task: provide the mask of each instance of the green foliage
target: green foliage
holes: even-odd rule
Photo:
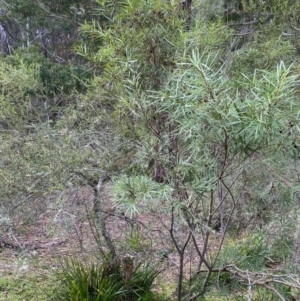
[[[48,300],[47,295],[52,289],[52,280],[44,275],[37,275],[30,272],[23,275],[18,276],[14,275],[2,275],[0,278],[0,293],[3,298],[7,298],[7,300],[14,301],[22,301],[24,300],[35,301],[38,295],[39,300]]]
[[[292,142],[293,138],[277,135],[289,128],[290,122],[297,125],[299,106],[296,95],[298,80],[294,65],[290,65],[294,51],[290,42],[282,40],[277,36],[257,42],[259,34],[249,41],[250,46],[231,54],[228,49],[234,30],[230,31],[220,20],[207,22],[195,21],[188,32],[178,16],[176,9],[169,4],[157,5],[156,1],[131,1],[115,7],[115,12],[109,20],[107,27],[96,23],[86,24],[80,29],[83,33],[97,39],[102,43],[97,52],[81,51],[82,55],[101,68],[103,74],[97,79],[101,88],[96,90],[104,107],[110,102],[110,115],[115,122],[116,130],[135,150],[130,162],[130,170],[124,166],[114,178],[114,198],[118,209],[132,217],[142,212],[152,212],[156,210],[172,215],[167,224],[172,229],[178,226],[186,229],[186,237],[191,233],[203,241],[204,229],[212,229],[211,220],[217,216],[220,209],[218,183],[224,191],[223,206],[224,214],[229,221],[248,183],[240,176],[253,165],[259,155],[264,157],[279,155],[283,148]],[[263,234],[251,235],[250,241],[233,250],[241,268],[260,270],[273,252],[265,242]],[[225,286],[233,279],[225,272],[217,281]],[[171,233],[174,244],[178,251],[184,242]],[[263,50],[263,55],[257,56],[257,49]],[[182,292],[178,299],[190,293]],[[212,258],[210,262],[219,262],[217,258]],[[200,285],[206,282],[204,277]],[[263,34],[268,35],[267,29]]]
[[[17,67],[10,65],[3,61],[0,66],[1,81],[0,84],[0,107],[1,105],[0,121],[1,127],[5,129],[11,129],[15,127],[24,127],[23,123],[25,122],[25,124],[31,120],[32,117],[35,121],[40,119],[39,114],[32,106],[37,97],[42,102],[44,98],[44,89],[38,77],[39,67],[37,64],[29,65],[25,64],[23,60],[20,60]]]
[[[183,35],[183,26],[181,21],[174,17],[175,11],[167,1],[129,1],[126,3],[118,3],[110,9],[115,12],[110,20],[108,29],[95,22],[91,24],[86,24],[81,27],[81,32],[94,38],[101,41],[102,46],[92,55],[84,46],[77,51],[97,65],[103,67],[103,76],[106,81],[114,75],[114,89],[122,89],[122,85],[118,85],[117,81],[119,80],[120,84],[125,80],[138,76],[141,80],[140,84],[156,89],[160,86],[161,77],[164,76],[166,70],[174,65],[173,59],[175,54],[177,44],[179,41],[178,36]]]
[[[237,260],[239,266],[244,269],[257,270],[263,268],[265,263],[271,256],[270,244],[268,243],[268,239],[266,233],[258,231],[257,233],[250,234],[249,236],[245,236],[239,244],[237,242],[233,248],[237,247],[237,252],[236,257],[234,256],[231,258]]]
[[[259,271],[266,265],[289,259],[293,248],[291,227],[282,228],[286,223],[269,223],[283,213],[278,204],[292,204],[298,173],[288,173],[293,160],[299,155],[291,150],[299,138],[298,61],[296,55],[297,43],[290,38],[299,27],[295,11],[300,5],[295,1],[230,1],[239,9],[237,21],[245,23],[250,20],[249,32],[244,37],[239,24],[227,24],[235,18],[218,18],[210,9],[209,18],[203,15],[201,4],[191,12],[192,20],[187,31],[186,14],[181,6],[169,1],[99,1],[96,12],[84,10],[95,5],[94,1],[37,2],[27,1],[13,1],[12,8],[27,26],[46,27],[44,16],[50,14],[61,21],[57,25],[48,23],[53,32],[63,31],[57,43],[86,17],[87,21],[80,28],[81,40],[76,41],[77,51],[95,75],[78,63],[79,57],[64,64],[54,64],[58,47],[53,44],[48,50],[54,50],[50,60],[42,56],[36,48],[19,51],[3,59],[0,68],[0,83],[1,169],[0,173],[1,221],[3,229],[15,226],[20,221],[31,221],[42,211],[43,201],[49,193],[76,185],[90,185],[96,190],[100,175],[105,170],[113,180],[113,195],[117,213],[121,211],[132,218],[141,213],[157,213],[165,216],[164,225],[171,237],[172,245],[165,247],[185,257],[187,252],[179,253],[187,238],[193,237],[186,246],[198,250],[200,241],[209,244],[200,250],[212,266],[233,263],[244,270]],[[108,265],[84,265],[76,261],[65,263],[62,282],[67,296],[62,294],[57,298],[108,300],[150,300],[155,298],[150,291],[157,272],[139,264],[128,283],[124,280],[120,266],[107,272]],[[234,221],[260,215],[262,232],[251,232],[235,243],[228,243],[220,253],[208,252],[210,244],[216,243],[213,233],[214,223],[222,214],[226,227],[232,221],[233,213],[238,207],[239,212]],[[239,284],[226,270],[208,280],[200,275],[191,286],[181,291],[180,280],[178,286],[178,300],[192,293],[205,292],[205,286],[227,288],[230,292],[240,289]],[[129,247],[141,253],[145,246],[139,242],[144,239],[142,232],[134,232],[124,239]],[[271,193],[264,188],[275,180],[281,184]],[[285,230],[279,233],[270,232],[266,223],[275,228]],[[253,13],[257,14],[258,22],[251,22]],[[265,204],[269,206],[265,217],[263,212]],[[194,280],[192,271],[187,282]],[[205,1],[206,12],[211,3]],[[240,48],[231,45],[241,42]],[[255,228],[255,221],[248,230]],[[288,214],[291,206],[283,214]]]
[[[157,269],[150,266],[151,265],[139,263],[134,269],[129,278],[126,278],[126,266],[123,267],[117,263],[109,262],[99,265],[95,264],[85,265],[75,259],[70,261],[65,261],[62,266],[63,270],[59,276],[62,285],[55,295],[56,300],[71,300],[75,301],[86,300],[113,301],[124,300],[149,301],[156,300],[154,294],[151,293],[153,282],[158,274]]]
[[[219,257],[218,264],[220,266],[228,264],[233,264],[244,270],[257,271],[263,270],[267,266],[274,266],[281,262],[283,263],[291,255],[292,244],[291,229],[287,229],[281,233],[270,232],[275,229],[270,229],[268,234],[267,230],[259,230],[253,231],[244,235],[243,238],[237,241],[232,241],[226,244]],[[284,229],[283,225],[281,228],[277,227],[276,229]]]
[[[155,208],[163,203],[159,202],[163,199],[169,199],[170,201],[172,190],[170,187],[163,185],[152,180],[145,176],[122,176],[124,177],[119,177],[115,183],[114,191],[114,197],[116,204],[119,209],[124,211],[126,215],[133,216],[141,212],[142,208],[138,206],[140,201],[147,201],[151,200],[151,203],[149,203],[149,208],[153,207]]]
[[[86,71],[78,66],[70,65],[66,66],[53,63],[45,61],[40,67],[40,78],[47,91],[47,95],[52,96],[52,97],[60,93],[66,93],[64,94],[72,93],[74,90],[78,92],[82,92],[86,89],[84,84],[91,80],[93,75],[91,71]]]
[[[147,250],[147,243],[144,239],[144,238],[137,229],[132,229],[129,234],[126,235],[125,240],[125,247],[126,247],[135,252],[142,252],[145,250]]]
[[[35,75],[37,81],[43,84],[43,89],[48,97],[54,98],[53,97],[60,94],[70,94],[75,92],[82,92],[86,91],[86,85],[93,77],[93,70],[86,70],[78,65],[68,64],[61,64],[53,62],[48,59],[39,52],[37,48],[32,46],[21,52],[17,52],[13,55],[6,58],[6,62],[19,69],[23,64],[29,68],[35,66],[40,70]]]
[[[292,63],[291,57],[292,59],[295,50],[292,44],[288,41],[283,40],[280,36],[282,32],[279,32],[277,37],[273,31],[273,36],[269,37],[267,40],[258,36],[254,36],[253,38],[255,42],[254,46],[245,47],[233,54],[234,59],[232,65],[232,71],[234,76],[237,77],[242,73],[248,74],[250,70],[259,69],[267,70],[276,64],[280,60],[286,63]]]
[[[270,272],[273,268],[276,274],[285,273],[284,269],[279,267],[288,256],[291,256],[290,249],[291,245],[286,244],[287,237],[278,237],[274,238],[272,234],[259,230],[247,233],[240,240],[231,240],[226,243],[221,251],[216,263],[216,267],[220,267],[220,271],[213,273],[209,281],[208,288],[208,296],[213,292],[216,297],[225,297],[231,300],[247,300],[243,297],[247,295],[246,290],[250,288],[247,285],[247,280],[239,278],[239,273],[231,272],[221,269],[225,267],[236,269],[240,272],[245,270],[246,276],[248,272],[251,278],[251,272],[258,272],[262,280]],[[254,300],[277,300],[275,295],[264,287],[258,286],[253,286],[251,290]],[[201,284],[206,276],[202,272],[185,285],[187,286],[192,284],[192,291],[199,291]],[[273,284],[278,292],[287,297],[291,295],[292,291],[290,285],[284,285],[284,281]],[[215,290],[219,291],[216,294]],[[282,260],[280,263],[278,260]]]

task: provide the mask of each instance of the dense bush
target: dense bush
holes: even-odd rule
[[[85,83],[89,82],[93,77],[93,70],[85,70],[82,66],[67,63],[61,64],[52,61],[48,59],[41,53],[37,47],[33,46],[25,51],[17,52],[12,56],[8,57],[5,59],[8,64],[18,68],[22,67],[22,63],[28,68],[32,68],[32,66],[38,66],[38,73],[36,73],[36,80],[41,83],[49,98],[61,93],[69,94],[74,91],[81,92],[85,92]]]

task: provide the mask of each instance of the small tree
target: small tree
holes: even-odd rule
[[[194,300],[204,294],[213,272],[223,268],[217,266],[218,258],[233,214],[244,197],[244,189],[247,182],[243,176],[248,167],[263,157],[265,152],[278,152],[291,142],[277,134],[289,128],[289,123],[297,120],[298,105],[294,100],[297,78],[289,67],[280,62],[274,70],[254,71],[230,78],[230,67],[224,59],[229,31],[219,23],[207,23],[195,22],[187,33],[184,21],[177,18],[176,8],[164,2],[137,2],[130,2],[116,10],[107,29],[97,29],[96,25],[85,25],[82,30],[101,40],[103,45],[96,54],[89,54],[91,59],[102,67],[100,101],[105,102],[108,98],[113,106],[113,116],[119,132],[128,142],[127,147],[132,150],[132,167],[115,176],[115,200],[118,208],[130,217],[141,212],[159,212],[164,214],[164,226],[168,229],[171,241],[179,256],[177,291],[177,300]],[[184,267],[187,250],[193,248],[197,255],[192,264],[188,289],[184,288]],[[210,239],[220,228],[218,250],[208,258]],[[197,272],[203,268],[206,274],[200,289],[194,289],[198,284]],[[186,234],[179,235],[178,228]]]

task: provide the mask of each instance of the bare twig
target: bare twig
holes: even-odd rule
[[[277,275],[272,273],[272,271],[266,272],[251,272],[247,270],[243,270],[234,265],[227,265],[222,267],[209,270],[204,269],[197,271],[197,274],[204,273],[212,273],[229,272],[232,276],[238,277],[244,281],[244,284],[248,286],[248,296],[252,295],[252,287],[259,286],[263,287],[268,290],[274,294],[282,301],[288,301],[272,284],[280,284],[300,291],[300,286],[299,281],[297,275],[295,278],[291,275]],[[292,281],[282,280],[282,278],[286,278],[290,279],[292,277]]]

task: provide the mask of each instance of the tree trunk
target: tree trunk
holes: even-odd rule
[[[94,211],[96,222],[96,224],[100,230],[103,237],[105,241],[107,248],[108,248],[111,259],[116,259],[117,257],[115,247],[109,232],[107,229],[105,221],[105,213],[104,213],[102,204],[101,199],[103,187],[103,182],[108,179],[108,177],[106,173],[102,176],[101,176],[96,187],[94,187]]]

